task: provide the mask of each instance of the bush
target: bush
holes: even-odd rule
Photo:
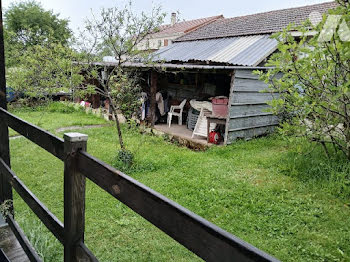
[[[124,172],[125,171],[129,170],[133,165],[134,163],[134,155],[131,151],[124,149],[120,149],[122,150],[118,150],[117,153],[116,157],[112,161],[114,167]]]
[[[67,113],[71,113],[79,111],[84,112],[83,108],[72,103],[64,102],[53,102],[49,104],[45,110],[49,112]]]
[[[304,137],[311,141],[321,144],[327,155],[332,157],[327,145],[331,144],[336,150],[344,154],[350,161],[350,92],[349,88],[350,78],[350,46],[349,41],[344,41],[341,34],[342,30],[337,31],[328,42],[320,40],[320,33],[310,38],[310,31],[320,32],[326,22],[326,16],[323,22],[314,28],[309,21],[302,26],[297,28],[290,26],[281,33],[276,34],[275,38],[278,42],[278,52],[273,55],[267,65],[274,68],[265,73],[260,72],[262,80],[270,84],[270,92],[280,94],[279,98],[275,99],[270,103],[274,113],[285,116],[285,121],[282,126],[282,130],[285,135],[292,135]],[[342,0],[339,7],[332,12],[337,15],[341,15],[344,22],[350,20],[350,4]],[[297,30],[301,33],[300,39],[293,36],[291,32]]]

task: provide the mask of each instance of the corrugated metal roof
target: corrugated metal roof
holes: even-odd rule
[[[154,60],[159,61],[171,62],[176,61],[186,62],[193,61],[205,61],[223,63],[233,65],[252,66],[256,66],[264,59],[277,49],[277,41],[270,38],[270,35],[257,35],[255,36],[235,37],[215,39],[181,42],[177,42],[156,52]]]
[[[125,68],[135,68],[154,69],[152,68],[162,69],[177,70],[181,71],[185,69],[192,70],[192,69],[197,70],[238,70],[238,69],[243,70],[266,70],[273,69],[273,67],[262,67],[256,66],[252,67],[248,66],[238,66],[216,65],[209,65],[187,64],[182,64],[160,63],[153,63],[133,62],[125,62],[120,65]],[[93,65],[103,67],[114,67],[119,65],[116,61],[112,62],[107,62],[94,62]]]

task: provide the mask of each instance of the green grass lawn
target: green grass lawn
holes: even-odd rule
[[[124,128],[125,141],[129,150],[135,153],[135,165],[131,168],[119,167],[129,175],[224,229],[283,261],[350,261],[350,201],[349,178],[350,164],[340,159],[328,161],[321,150],[308,144],[296,141],[293,145],[281,139],[277,135],[248,141],[241,141],[226,147],[215,147],[205,152],[197,152],[165,142],[163,138],[146,135]],[[200,261],[197,257],[135,213],[88,181],[86,199],[86,244],[101,261]],[[12,168],[25,183],[49,208],[59,219],[63,220],[63,163],[25,139],[11,140]],[[47,261],[62,261],[63,248],[37,219],[19,197],[15,195],[16,218],[42,257]],[[40,112],[20,111],[16,110],[15,114],[36,124],[41,116],[41,127],[52,131],[62,126],[107,123],[101,119],[78,112],[63,113],[55,112],[46,112],[42,117]],[[88,152],[112,165],[118,148],[114,126],[78,131],[89,135]]]
[[[72,107],[65,107],[62,105],[57,106],[57,103],[53,103],[48,106],[44,106],[39,110],[35,110],[28,108],[20,110],[12,110],[15,115],[33,124],[51,132],[53,132],[57,129],[63,127],[78,126],[93,125],[106,124],[106,121],[91,114],[86,114],[84,111],[75,109]],[[10,130],[9,136],[15,136],[19,134],[13,130]]]

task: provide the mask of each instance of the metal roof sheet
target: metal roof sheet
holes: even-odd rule
[[[179,61],[183,62],[196,61],[224,63],[224,64],[248,66],[256,66],[264,59],[277,49],[277,41],[270,38],[270,35],[256,35],[254,36],[235,37],[225,38],[204,40],[180,42],[176,42],[169,46],[161,49],[154,54],[154,60],[168,62]]]

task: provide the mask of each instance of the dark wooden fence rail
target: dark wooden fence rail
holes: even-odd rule
[[[64,178],[64,225],[35,196],[20,180],[3,159],[0,158],[0,172],[45,225],[64,246],[65,254],[65,261],[98,261],[84,243],[85,211],[85,179],[88,178],[98,186],[123,203],[197,255],[207,261],[278,261],[278,260],[236,237],[186,209],[128,176],[90,155],[86,152],[87,136],[79,134],[65,134],[65,139],[63,140],[11,114],[4,109],[0,108],[0,119],[13,129],[49,152],[65,163]],[[33,249],[13,218],[9,216],[8,223],[15,232],[20,242],[31,261],[41,261]]]

